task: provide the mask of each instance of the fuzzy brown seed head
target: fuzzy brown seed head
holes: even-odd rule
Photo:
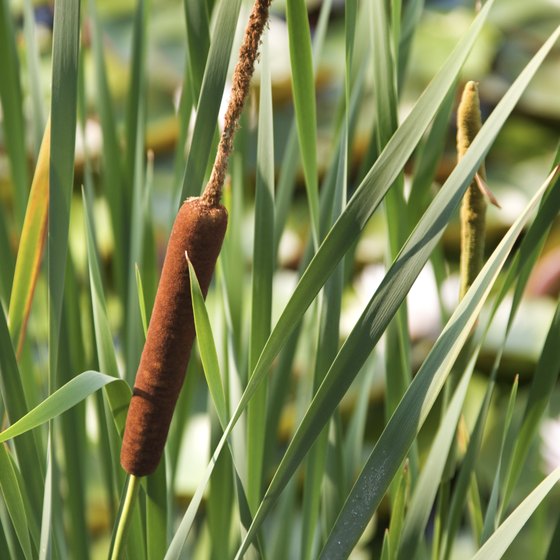
[[[195,334],[188,267],[185,257],[186,251],[195,269],[203,295],[206,295],[227,226],[227,212],[222,205],[212,206],[198,197],[188,199],[179,210],[170,237],[157,293],[128,413],[121,452],[121,464],[126,472],[138,476],[144,476],[153,472],[159,463],[165,444],[172,416],[183,382]]]

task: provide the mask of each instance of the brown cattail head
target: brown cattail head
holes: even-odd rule
[[[126,423],[121,452],[121,464],[127,473],[137,476],[144,476],[153,472],[159,463],[165,444],[173,413],[185,375],[195,334],[188,267],[185,257],[186,252],[194,267],[203,294],[206,295],[225,234],[227,223],[227,210],[221,205],[210,205],[200,198],[189,198],[179,210],[170,237],[145,343],[136,378]]]
[[[482,268],[484,254],[486,201],[484,195],[474,179],[472,183],[468,188],[463,198],[460,211],[461,229],[460,295],[461,300]],[[481,120],[479,96],[477,82],[470,81],[465,85],[457,113],[457,152],[459,160],[464,156],[481,127]],[[483,164],[478,173],[484,179],[486,174]]]

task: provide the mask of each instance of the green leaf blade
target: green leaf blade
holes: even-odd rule
[[[227,410],[225,396],[220,370],[216,348],[208,314],[204,300],[193,265],[186,254],[189,272],[191,296],[197,341],[204,372],[212,399],[222,425],[227,424]]]
[[[317,124],[314,76],[310,32],[306,4],[304,0],[287,0],[286,7],[286,15],[288,28],[294,102],[299,143],[306,184],[313,234],[316,240],[319,232],[319,209],[317,159],[317,140],[316,136]]]
[[[537,508],[560,479],[560,468],[557,468],[540,483],[525,499],[494,533],[478,551],[472,560],[498,560],[502,558],[511,544],[525,524]]]

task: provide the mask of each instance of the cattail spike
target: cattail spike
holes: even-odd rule
[[[460,212],[461,227],[460,296],[461,300],[482,268],[484,252],[486,200],[483,193],[477,184],[475,179],[464,194]],[[480,106],[477,82],[469,81],[465,86],[457,114],[457,145],[458,161],[464,156],[481,127],[481,121]],[[485,170],[483,164],[477,173],[485,180]]]
[[[153,472],[159,463],[178,396],[182,386],[195,334],[188,268],[185,252],[194,266],[203,295],[206,295],[227,226],[227,212],[220,202],[229,156],[233,147],[233,139],[248,91],[262,34],[267,21],[271,0],[255,0],[246,30],[234,73],[230,99],[225,118],[225,124],[210,179],[201,197],[188,199],[179,210],[170,238],[161,277],[129,408],[121,452],[121,465],[131,475],[144,476]]]
[[[217,258],[221,248],[227,225],[227,212],[222,205],[210,206],[200,198],[190,198],[180,208],[170,237],[158,289],[128,413],[121,453],[121,464],[127,473],[137,476],[144,476],[153,472],[159,463],[163,451],[175,405],[181,389],[195,336],[195,331],[188,268],[185,256],[187,252],[195,270],[203,295],[207,293]]]

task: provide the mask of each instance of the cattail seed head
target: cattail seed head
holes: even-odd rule
[[[233,139],[248,90],[263,30],[267,22],[271,0],[255,0],[245,32],[233,78],[231,95],[226,114],[224,127],[210,178],[201,197],[188,199],[179,210],[170,238],[161,277],[129,408],[121,452],[121,464],[128,473],[137,476],[144,476],[154,471],[160,461],[175,406],[184,378],[195,334],[188,265],[185,258],[186,253],[196,272],[202,293],[206,295],[227,226],[227,212],[220,202],[229,157],[233,147]]]
[[[460,213],[461,229],[460,294],[461,300],[482,268],[484,252],[486,199],[474,179],[465,193],[462,201]],[[470,81],[465,85],[457,113],[457,147],[458,161],[464,156],[481,127],[481,119],[480,106],[477,82]],[[485,170],[483,164],[478,172],[481,177],[485,179]]]
[[[183,383],[195,335],[188,266],[185,257],[186,251],[194,267],[203,295],[207,293],[217,258],[224,238],[227,225],[227,210],[221,205],[210,205],[198,197],[187,199],[179,210],[170,237],[145,343],[136,378],[127,418],[121,451],[121,464],[127,473],[137,476],[144,476],[153,472],[159,463],[165,444],[174,409]]]
[[[457,112],[457,152],[459,161],[463,157],[482,126],[481,121],[481,117],[479,95],[477,82],[473,81],[469,81],[465,85]]]

